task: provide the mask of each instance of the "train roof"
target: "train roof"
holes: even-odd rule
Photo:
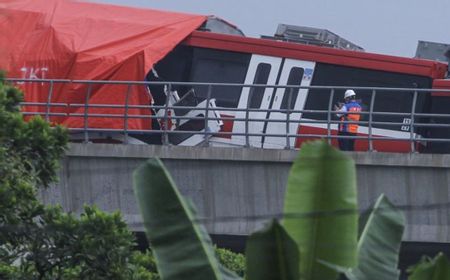
[[[337,49],[286,42],[255,38],[244,37],[212,33],[198,31],[194,31],[183,42],[184,45],[248,53],[313,61],[323,63],[334,64],[353,67],[416,75],[429,77],[435,79],[441,79],[445,77],[447,69],[447,64],[434,61],[385,55],[363,52]]]
[[[435,79],[437,80],[433,80],[433,89],[439,89],[448,90],[446,91],[433,91],[432,94],[434,96],[443,96],[450,97],[450,79]]]

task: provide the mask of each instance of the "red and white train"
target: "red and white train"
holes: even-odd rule
[[[328,86],[425,89],[450,89],[450,81],[444,79],[447,73],[447,65],[439,62],[409,58],[405,58],[270,40],[195,31],[155,66],[146,77],[150,81],[159,80],[186,82],[253,84],[311,86]],[[210,94],[217,107],[213,109],[221,116],[220,132],[209,140],[212,146],[241,146],[245,144],[261,148],[272,148],[299,147],[303,141],[311,139],[306,137],[290,137],[290,144],[281,136],[287,133],[303,135],[327,135],[327,113],[309,112],[309,110],[327,111],[330,103],[330,89],[310,88],[293,89],[290,105],[288,109],[289,89],[268,87],[236,87],[214,86]],[[412,107],[417,114],[448,114],[450,110],[450,94],[446,92],[418,92],[415,99],[413,91],[377,90],[376,98],[372,99],[372,90],[357,90],[357,96],[366,111],[378,112],[372,116],[371,136],[391,139],[389,140],[373,140],[373,150],[388,152],[411,152],[411,143],[399,140],[411,137],[410,127]],[[425,124],[450,123],[447,117],[416,117],[415,122],[426,125],[414,127],[413,136],[421,140],[420,152],[450,153],[450,142],[440,141],[426,141],[427,138],[450,139],[450,127],[430,127]],[[174,134],[169,137],[171,143],[181,145],[196,145],[202,141],[202,135]],[[165,105],[165,96],[160,86],[149,86],[150,90],[157,105]],[[174,129],[181,130],[203,130],[205,123],[196,119]],[[362,116],[358,132],[359,136],[369,136],[368,114]],[[204,86],[193,86],[193,91],[199,101],[207,99],[208,89]],[[369,140],[357,139],[356,151],[368,151]],[[334,90],[332,105],[342,99],[345,88]],[[183,93],[192,92],[191,87],[173,86],[182,99]],[[273,120],[286,120],[290,109],[290,126]],[[247,107],[251,109],[247,116],[250,120],[247,127],[244,121]],[[330,125],[333,136],[337,133],[337,123]],[[252,136],[247,138],[243,135],[247,130]],[[233,112],[230,107],[241,111]],[[385,116],[379,112],[391,113]],[[281,135],[276,137],[264,134]],[[155,71],[159,78],[155,78]]]

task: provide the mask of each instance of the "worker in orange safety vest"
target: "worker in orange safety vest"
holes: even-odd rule
[[[358,128],[358,123],[360,119],[361,106],[356,100],[356,94],[354,90],[349,89],[345,91],[344,96],[344,103],[339,105],[335,105],[334,110],[339,112],[336,115],[340,118],[340,122],[338,128],[338,135],[341,136],[353,137],[357,136]],[[354,149],[355,138],[344,138],[338,137],[339,148],[344,151],[353,151]]]

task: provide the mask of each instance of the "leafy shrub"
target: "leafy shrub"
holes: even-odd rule
[[[159,277],[149,269],[150,265],[156,268],[149,255],[133,251],[135,240],[119,212],[105,213],[94,207],[86,206],[80,216],[64,212],[61,206],[45,206],[37,197],[38,189],[47,187],[57,180],[57,169],[61,158],[65,151],[68,138],[67,130],[60,126],[53,127],[40,117],[33,118],[25,121],[19,109],[19,102],[24,98],[20,90],[5,81],[0,72],[0,279],[110,279],[155,280]]]
[[[225,267],[234,272],[238,275],[242,277],[244,276],[246,264],[244,255],[239,253],[235,253],[227,249],[221,248],[217,248],[216,246],[215,251],[217,256],[220,263]]]

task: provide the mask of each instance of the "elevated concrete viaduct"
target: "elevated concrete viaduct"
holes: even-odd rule
[[[262,226],[267,218],[282,212],[285,187],[290,166],[297,153],[296,151],[237,148],[216,148],[133,145],[89,144],[71,144],[67,156],[63,159],[59,183],[41,194],[43,200],[47,203],[61,203],[66,210],[79,213],[84,204],[95,204],[105,211],[121,210],[128,223],[134,231],[144,231],[132,189],[132,172],[141,162],[151,157],[160,157],[170,171],[182,193],[191,199],[196,204],[200,216],[211,234],[230,235],[247,235]],[[348,153],[356,161],[357,171],[359,206],[362,209],[368,208],[381,193],[385,193],[395,205],[409,206],[406,212],[407,226],[403,239],[412,242],[429,242],[450,243],[450,155],[363,153]]]

